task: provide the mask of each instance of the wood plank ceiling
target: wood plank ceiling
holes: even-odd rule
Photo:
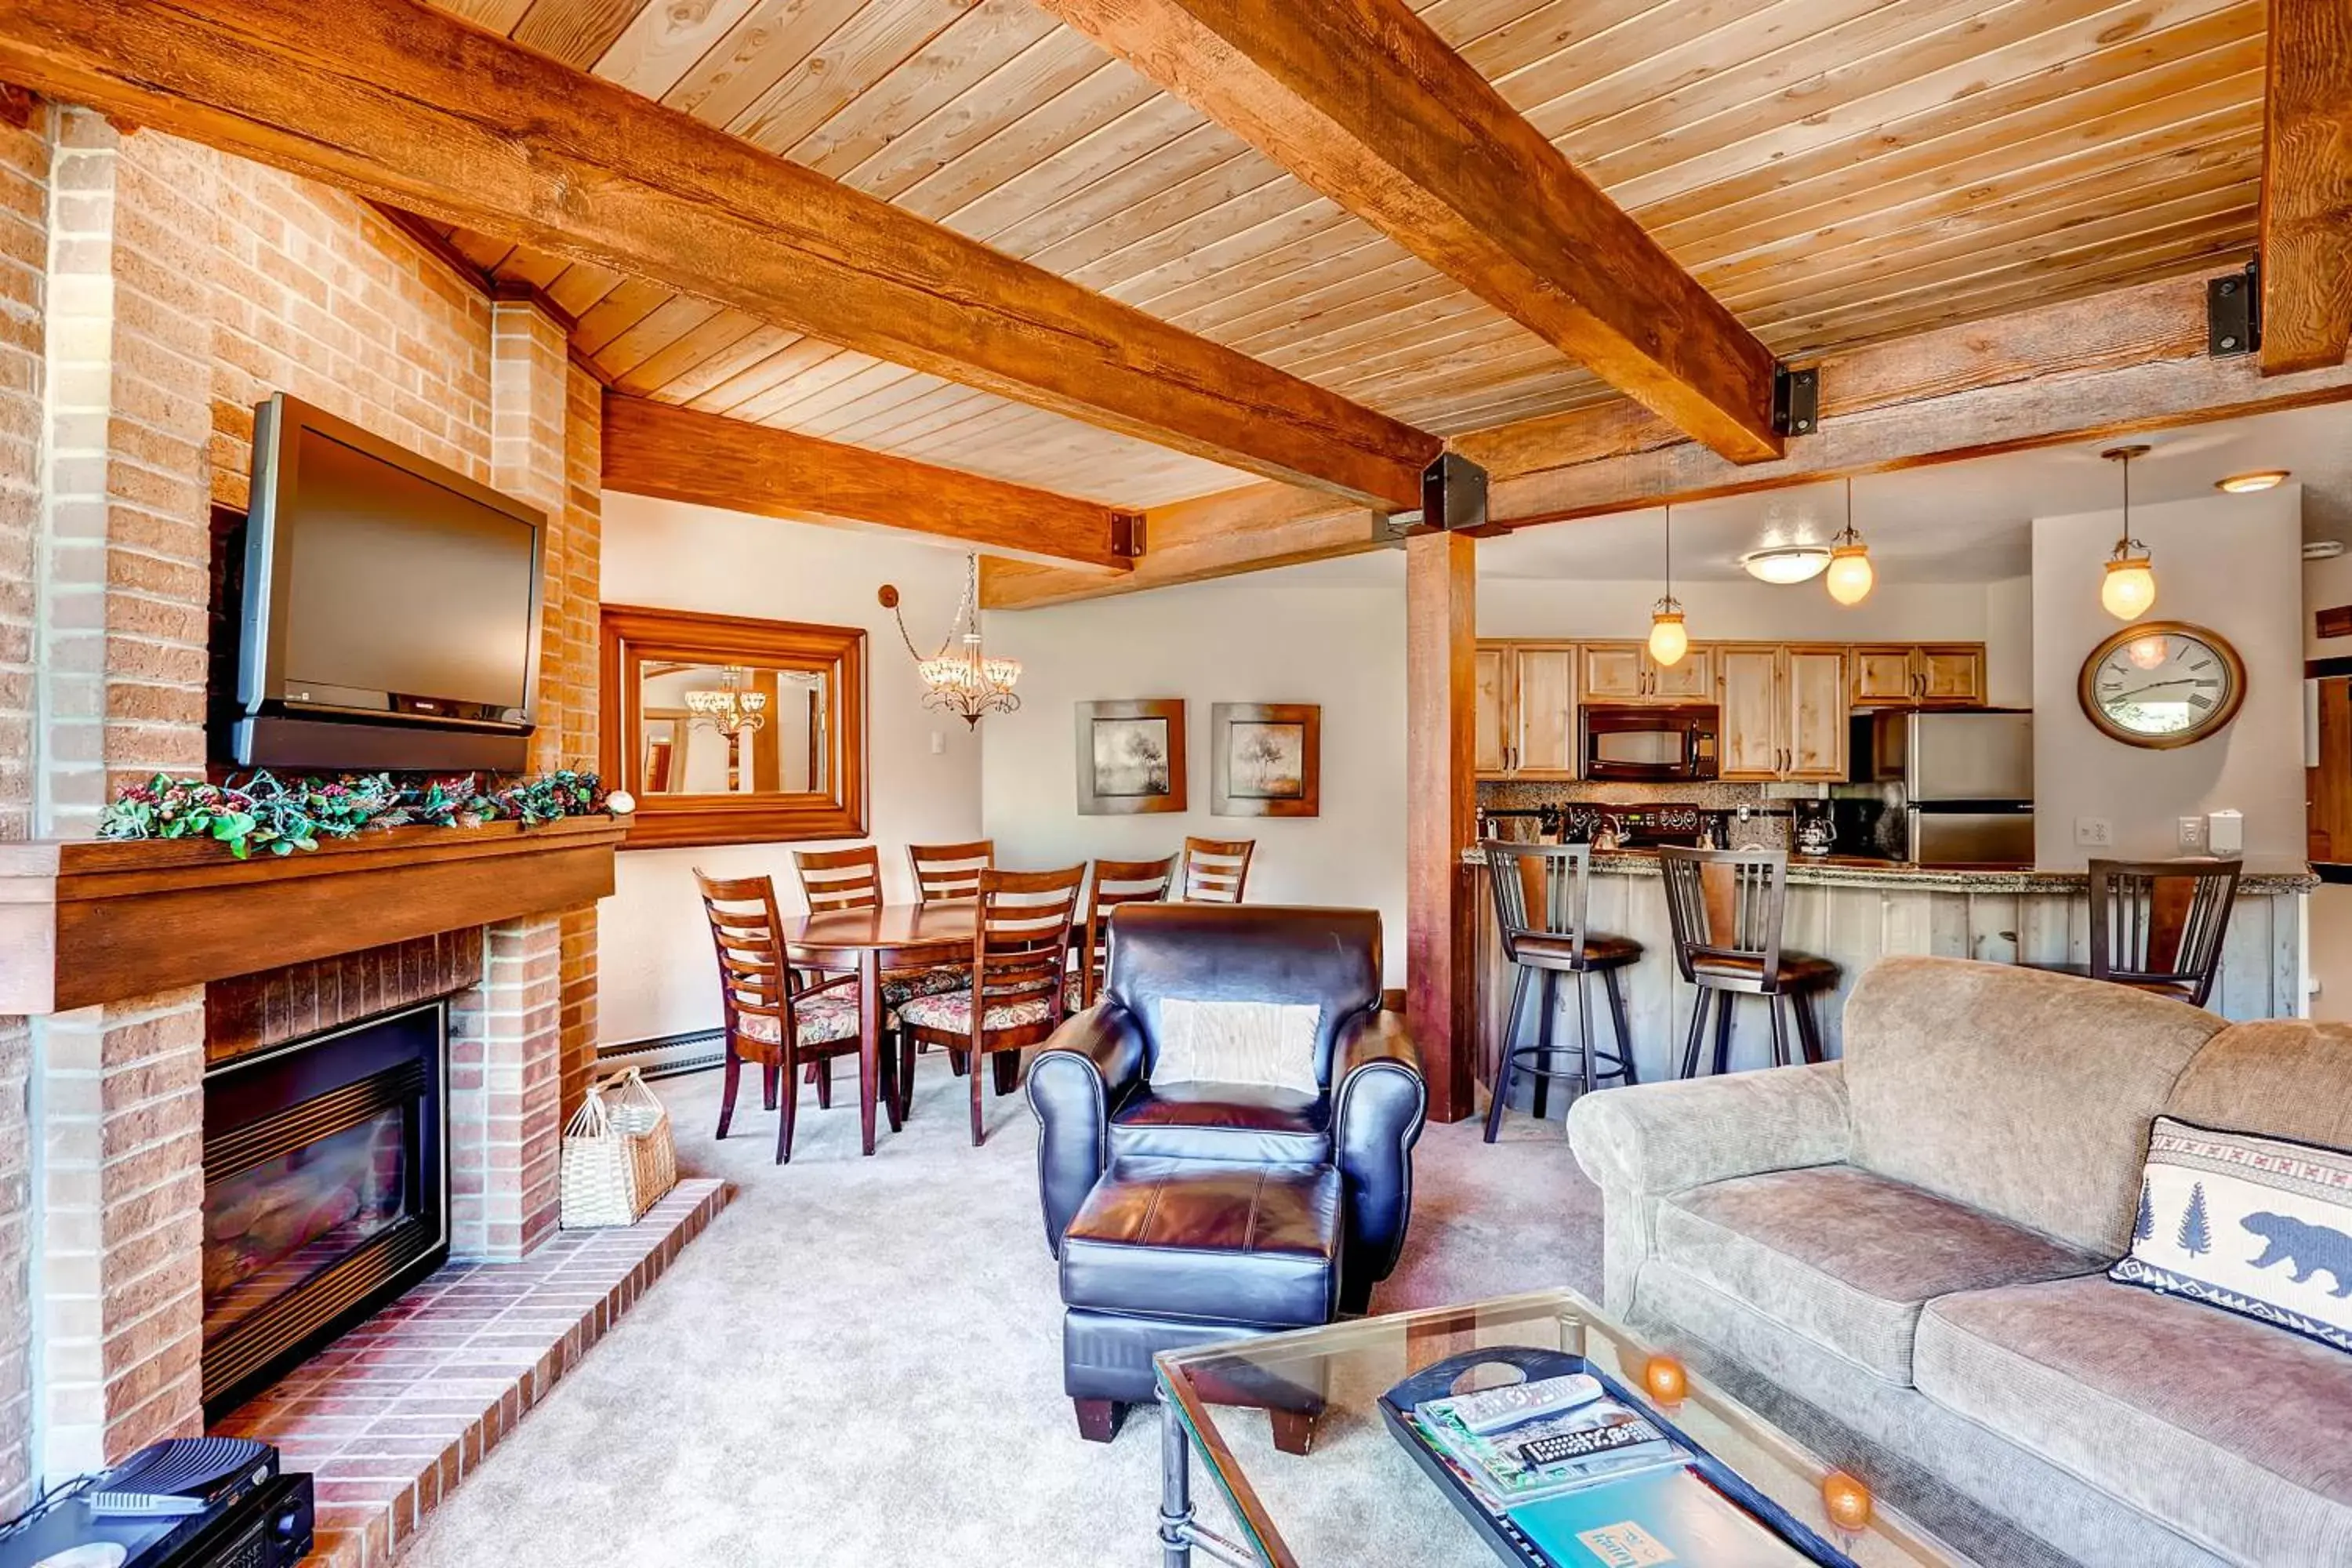
[[[1540,131],[1785,360],[2240,260],[2252,249],[2260,201],[2264,49],[2263,0],[1433,0],[1415,8]],[[1447,435],[1614,399],[1616,395],[1539,339],[1024,0],[434,0],[438,5],[968,235],[1429,431]],[[450,241],[486,271],[539,287],[577,320],[574,348],[622,391],[1124,506],[1152,505],[1248,483],[1251,476],[759,323],[732,310],[458,230]]]

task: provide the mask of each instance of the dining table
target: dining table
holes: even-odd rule
[[[881,1079],[882,982],[885,976],[914,973],[971,958],[975,939],[977,903],[968,900],[889,904],[857,910],[833,910],[782,920],[780,932],[788,961],[798,968],[856,973],[859,1016],[859,1089],[863,1153],[870,1155],[876,1151],[877,1091]],[[911,1086],[903,1084],[885,1104],[893,1131],[899,1130]]]

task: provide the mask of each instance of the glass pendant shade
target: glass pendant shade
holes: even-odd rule
[[[1679,603],[1672,598],[1662,599],[1654,613],[1654,619],[1647,644],[1650,656],[1660,667],[1673,667],[1687,654],[1689,641]]]
[[[1825,576],[1826,587],[1832,599],[1840,605],[1851,606],[1859,603],[1870,593],[1874,584],[1874,571],[1869,560],[1866,547],[1858,543],[1852,546],[1841,546],[1835,552]]]
[[[2100,595],[2103,607],[2117,618],[2127,621],[2137,618],[2152,607],[2156,595],[2156,582],[2147,554],[2129,554],[2127,544],[2119,543],[2117,557],[2107,562]]]

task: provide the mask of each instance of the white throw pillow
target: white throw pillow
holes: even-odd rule
[[[1150,1077],[1155,1084],[1223,1083],[1290,1089],[1310,1097],[1320,1092],[1313,1061],[1322,1013],[1319,1005],[1163,997],[1159,1003],[1158,1054]]]
[[[2352,1152],[2256,1135],[2209,1130],[2161,1117],[2154,1125],[2130,1254],[2108,1271],[2115,1280],[2193,1299],[2273,1324],[2345,1351],[2352,1351]]]

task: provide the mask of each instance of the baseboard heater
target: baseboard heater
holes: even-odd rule
[[[723,1029],[709,1029],[659,1037],[602,1047],[595,1065],[600,1075],[636,1068],[647,1080],[714,1068],[723,1064],[725,1053]]]

